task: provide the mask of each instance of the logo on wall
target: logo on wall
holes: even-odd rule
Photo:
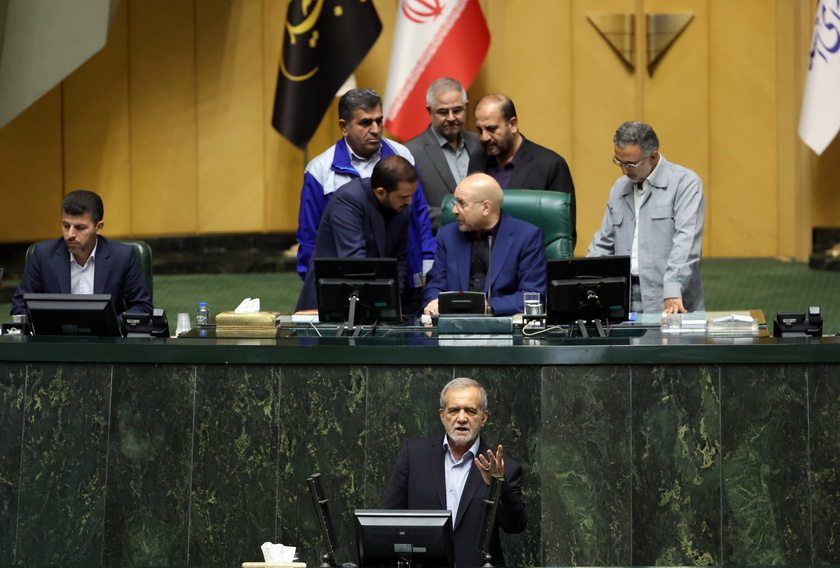
[[[421,24],[427,23],[434,20],[443,13],[444,7],[439,0],[405,0],[402,4],[402,11],[405,16],[413,22]]]

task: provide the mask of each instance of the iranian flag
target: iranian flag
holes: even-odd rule
[[[444,76],[458,80],[466,89],[471,84],[482,64],[489,46],[490,35],[478,0],[400,0],[397,15],[385,100],[385,127],[395,136],[402,140],[407,140],[422,132],[429,124],[429,115],[424,110],[426,106],[426,91],[433,81]]]

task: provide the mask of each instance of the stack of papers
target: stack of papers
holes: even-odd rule
[[[684,314],[663,314],[661,329],[663,333],[679,333],[706,334],[707,322],[706,312],[691,312]]]

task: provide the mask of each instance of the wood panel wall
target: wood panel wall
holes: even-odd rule
[[[835,190],[840,172],[840,143],[836,142],[818,159],[799,140],[796,133],[815,1],[798,0],[480,0],[493,35],[487,60],[469,92],[472,102],[487,92],[504,92],[515,101],[524,135],[563,154],[569,162],[578,192],[578,256],[582,254],[600,222],[609,188],[620,173],[610,162],[614,129],[626,119],[651,122],[659,134],[664,156],[699,172],[708,197],[704,256],[808,256],[811,227],[838,225],[840,193]],[[100,192],[106,203],[106,235],[140,237],[252,232],[294,232],[304,164],[339,138],[335,105],[329,110],[305,154],[280,137],[269,125],[287,0],[123,0],[105,48],[0,132],[0,198],[8,215],[0,230],[0,242],[30,241],[57,236],[59,202],[65,192],[82,187]],[[695,17],[651,76],[644,67],[644,14],[688,11]],[[587,20],[590,13],[632,12],[637,17],[637,69],[627,68]],[[398,0],[373,0],[383,22],[383,33],[356,73],[357,84],[384,91]]]

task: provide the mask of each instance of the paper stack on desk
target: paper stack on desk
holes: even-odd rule
[[[764,322],[763,314],[759,310],[729,312],[692,312],[684,314],[661,314],[661,332],[672,334],[704,334],[710,336],[753,336],[761,334],[761,326]]]
[[[675,333],[706,334],[707,322],[706,312],[690,312],[683,314],[662,314],[662,322],[661,329],[663,333]]]

